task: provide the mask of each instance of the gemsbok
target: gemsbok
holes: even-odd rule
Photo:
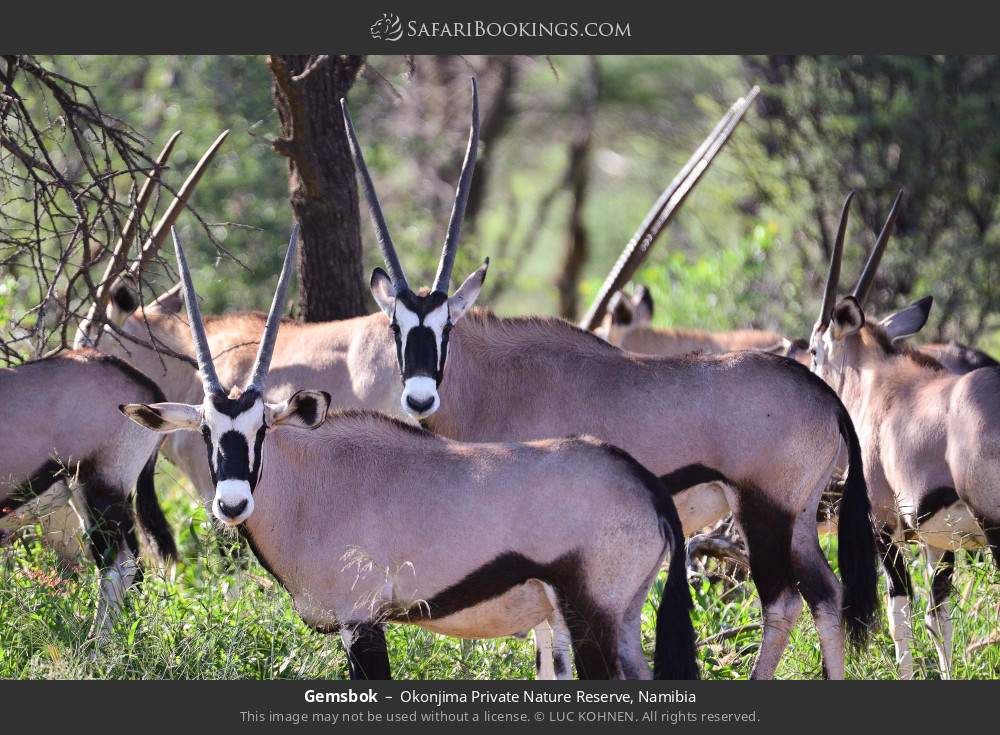
[[[911,346],[915,352],[926,356],[940,364],[944,369],[953,374],[962,375],[981,368],[1000,367],[1000,363],[987,353],[971,346],[953,340],[946,343],[935,343]],[[797,339],[795,340],[785,340],[783,346],[775,352],[808,365],[811,364],[808,339]],[[895,312],[880,320],[879,324],[886,325],[898,317]],[[925,297],[914,304],[925,305],[928,311],[932,303],[932,297]],[[907,336],[899,336],[892,341],[898,346],[903,344]]]
[[[652,295],[644,285],[638,285],[632,295],[620,290],[611,297],[602,324],[595,330],[596,334],[612,344],[632,353],[665,356],[679,356],[692,353],[713,354],[752,349],[776,352],[784,346],[785,340],[775,332],[755,329],[743,329],[717,332],[685,328],[655,328],[651,326],[654,310]]]
[[[266,398],[273,403],[288,400],[296,387],[308,385],[331,393],[333,406],[374,409],[424,421],[433,432],[459,441],[524,441],[587,433],[622,448],[659,476],[699,462],[727,475],[729,486],[703,485],[674,497],[686,533],[692,533],[734,511],[750,544],[753,573],[764,607],[765,632],[753,676],[772,678],[806,598],[818,623],[827,676],[842,677],[844,657],[843,611],[853,634],[860,640],[877,616],[876,557],[859,452],[850,418],[833,391],[804,367],[767,353],[739,353],[722,357],[657,358],[633,356],[559,319],[502,319],[472,307],[486,273],[486,265],[474,272],[450,298],[448,292],[468,184],[475,158],[478,123],[475,116],[434,291],[419,294],[408,288],[354,135],[348,130],[389,273],[375,271],[371,287],[382,311],[364,317],[325,323],[282,322],[276,338]],[[225,385],[243,384],[250,371],[264,316],[252,313],[209,317],[205,324],[209,349]],[[841,438],[852,448],[848,489],[840,520],[842,588],[821,552],[814,522],[819,498],[828,481]],[[139,338],[151,332],[156,343],[182,354],[193,354],[179,293],[174,290],[128,318],[121,330]],[[200,404],[204,393],[193,367],[182,361],[124,340],[113,347],[159,381],[170,401]],[[190,431],[169,435],[162,450],[193,481],[206,499],[215,495],[202,439]],[[555,651],[565,671],[568,654],[564,647]]]
[[[813,370],[837,390],[858,429],[883,563],[889,581],[890,628],[902,677],[912,678],[910,602],[912,587],[900,545],[912,539],[921,542],[933,577],[931,606],[926,621],[934,639],[943,677],[951,673],[952,626],[948,602],[955,549],[988,546],[1000,564],[1000,371],[989,367],[958,376],[947,371],[936,361],[906,345],[904,341],[924,325],[931,303],[927,298],[876,323],[867,322],[863,308],[899,210],[902,192],[898,195],[852,293],[837,300],[844,236],[853,191],[845,201],[837,240],[833,251],[821,311],[809,341]]]
[[[1000,367],[1000,363],[984,351],[956,341],[950,341],[946,343],[934,343],[920,346],[915,349],[938,361],[945,369],[954,374],[964,374],[982,368],[993,368]]]
[[[671,489],[624,452],[588,436],[526,443],[466,444],[442,438],[382,414],[355,410],[328,414],[329,394],[301,389],[279,404],[265,402],[263,396],[294,258],[297,228],[293,233],[249,381],[227,390],[218,378],[181,242],[175,238],[175,249],[205,397],[200,404],[161,403],[124,405],[120,410],[139,424],[158,432],[188,430],[203,435],[215,490],[212,512],[221,523],[239,527],[260,561],[287,588],[303,621],[323,632],[341,631],[353,678],[389,678],[390,672],[384,629],[386,622],[414,624],[438,633],[469,638],[508,636],[549,621],[556,630],[568,629],[580,678],[650,678],[641,643],[641,613],[652,584],[668,554],[671,568],[657,615],[655,669],[660,678],[697,678],[681,523],[671,499]],[[676,477],[681,490],[688,474]]]
[[[159,438],[139,429],[119,414],[117,407],[124,401],[163,401],[163,394],[155,383],[125,362],[91,349],[67,351],[0,371],[0,404],[3,408],[3,432],[0,438],[0,518],[14,514],[26,503],[49,492],[62,480],[72,485],[85,510],[91,555],[101,570],[98,606],[90,634],[100,642],[106,638],[129,587],[142,580],[133,506],[133,489],[140,523],[156,545],[163,559],[177,556],[173,538],[156,498],[153,476]]]
[[[718,469],[701,481],[726,479],[725,491],[710,485],[677,495],[677,503],[686,532],[701,528],[732,510],[748,543],[752,573],[762,600],[765,633],[753,673],[755,679],[772,677],[806,597],[819,630],[825,675],[840,679],[844,672],[843,611],[853,639],[863,640],[877,612],[874,541],[857,437],[844,406],[831,389],[795,362],[762,351],[665,359],[628,354],[562,320],[533,318],[501,319],[483,310],[470,310],[485,277],[487,263],[467,278],[451,298],[447,294],[477,141],[475,122],[433,290],[417,294],[410,288],[398,258],[345,104],[345,126],[388,273],[377,268],[371,282],[373,295],[385,315],[381,351],[394,351],[402,384],[402,408],[437,434],[467,441],[530,440],[572,434],[589,434],[622,448],[659,475],[701,465]],[[817,540],[815,517],[821,494],[829,481],[841,439],[849,446],[850,464],[840,521],[840,561],[845,580],[843,589],[827,563]]]

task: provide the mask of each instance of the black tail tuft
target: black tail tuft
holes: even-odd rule
[[[877,625],[880,606],[877,591],[877,551],[860,445],[855,428],[845,408],[841,404],[838,419],[840,433],[849,449],[849,466],[840,507],[838,525],[839,564],[844,585],[844,618],[848,640],[856,646],[863,645]]]
[[[696,651],[696,638],[690,615],[693,605],[686,572],[686,558],[683,529],[672,496],[694,485],[706,482],[725,481],[725,477],[714,470],[699,465],[682,468],[659,479],[663,491],[655,496],[656,509],[670,540],[672,552],[668,573],[657,614],[654,660],[654,679],[693,680],[699,678]]]
[[[138,477],[136,491],[136,508],[139,521],[144,531],[153,541],[157,549],[158,555],[164,560],[176,560],[178,553],[171,529],[159,504],[155,489],[154,475],[158,452],[154,451]]]

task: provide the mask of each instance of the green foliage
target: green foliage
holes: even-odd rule
[[[868,309],[878,315],[931,293],[936,299],[927,333],[930,339],[948,337],[973,341],[997,331],[994,263],[1000,250],[998,198],[1000,194],[1000,73],[1000,59],[994,56],[751,57],[745,61],[750,75],[764,82],[757,137],[760,147],[747,170],[759,197],[761,214],[781,220],[783,233],[806,272],[794,282],[807,288],[790,304],[806,325],[813,321],[838,210],[849,188],[859,189],[845,258],[843,291],[850,287],[899,187],[908,192],[894,239],[884,259]]]

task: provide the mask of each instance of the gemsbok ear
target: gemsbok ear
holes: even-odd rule
[[[838,340],[846,337],[859,331],[865,325],[865,315],[857,300],[852,295],[843,298],[838,302],[833,311],[830,328],[833,339]]]
[[[631,324],[633,320],[633,309],[629,300],[623,292],[617,291],[612,296],[608,303],[607,311],[610,316],[612,325],[619,326],[626,326]]]
[[[156,403],[151,405],[141,404],[125,404],[119,406],[119,410],[126,416],[139,425],[154,431],[164,433],[180,430],[195,430],[200,427],[203,419],[200,406],[177,403]]]
[[[155,313],[168,315],[179,314],[184,310],[184,305],[183,288],[181,283],[177,283],[158,297],[150,304],[145,307],[145,311]]]
[[[453,323],[462,317],[475,302],[484,283],[490,259],[486,258],[481,266],[467,278],[448,300],[449,318]]]
[[[396,295],[396,291],[388,274],[382,268],[378,267],[374,269],[370,282],[370,290],[376,302],[385,315],[391,319],[393,318]]]
[[[650,290],[643,285],[639,285],[634,299],[635,309],[635,319],[638,324],[646,324],[650,323],[654,314],[654,302]]]
[[[933,296],[927,296],[911,305],[889,315],[879,323],[885,330],[890,338],[894,342],[908,338],[920,331],[926,323],[933,303]]]
[[[325,421],[332,399],[331,395],[324,391],[301,390],[297,392],[284,402],[277,404],[265,404],[268,425],[276,426],[281,425],[310,429],[316,428]]]
[[[757,348],[757,351],[770,353],[786,357],[790,356],[794,348],[792,342],[786,338],[783,338],[772,344]]]

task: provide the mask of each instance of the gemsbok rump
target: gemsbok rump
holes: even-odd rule
[[[248,383],[226,390],[217,376],[181,243],[174,241],[205,398],[200,404],[161,403],[123,405],[120,410],[141,425],[158,432],[189,430],[203,435],[215,488],[213,515],[227,525],[238,525],[260,561],[288,590],[303,621],[323,632],[341,631],[353,678],[389,678],[390,672],[383,624],[412,623],[438,633],[471,638],[506,636],[549,622],[555,631],[568,630],[580,678],[650,678],[641,643],[641,611],[664,559],[671,556],[670,570],[657,617],[655,672],[661,678],[696,678],[697,672],[681,527],[670,489],[623,451],[588,437],[521,443],[467,444],[445,439],[382,414],[360,411],[327,413],[331,397],[322,391],[298,391],[280,404],[264,403],[263,395],[295,252],[294,231]],[[282,424],[314,430],[281,430]]]
[[[891,612],[890,628],[902,677],[912,678],[910,603],[912,587],[899,545],[911,539],[922,543],[933,578],[932,601],[926,622],[933,635],[943,676],[950,675],[952,627],[948,603],[955,549],[988,545],[1000,564],[1000,371],[987,367],[962,375],[950,374],[938,362],[903,343],[926,322],[931,300],[926,298],[878,323],[866,322],[863,306],[898,214],[902,193],[898,195],[852,293],[836,300],[844,236],[852,194],[845,200],[838,237],[832,255],[822,307],[809,343],[814,371],[838,391],[859,431],[873,513],[878,525],[879,546],[888,580]]]
[[[155,496],[153,475],[159,438],[137,428],[116,410],[123,401],[163,401],[163,395],[156,384],[126,362],[90,349],[68,351],[0,371],[0,404],[3,408],[3,431],[0,437],[0,517],[10,516],[26,503],[53,490],[53,486],[65,480],[75,488],[85,510],[91,554],[101,570],[98,605],[91,634],[103,641],[121,605],[127,589],[142,578],[132,502],[134,489],[139,520],[164,558],[177,556],[173,538]]]

